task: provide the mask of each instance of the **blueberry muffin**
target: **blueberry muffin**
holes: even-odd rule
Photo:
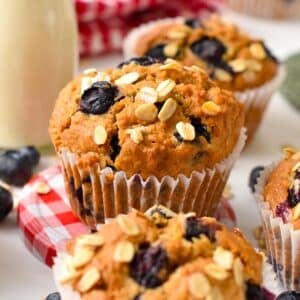
[[[246,109],[246,125],[250,140],[260,121],[267,101],[278,85],[280,70],[277,60],[261,39],[256,39],[251,37],[236,26],[222,19],[215,14],[203,20],[178,18],[152,22],[133,30],[128,36],[124,44],[124,50],[125,56],[142,56],[146,55],[161,60],[168,58],[176,59],[187,66],[198,66],[204,68],[212,79],[216,81],[219,86],[234,91],[238,99],[245,103]]]
[[[63,299],[68,300],[66,287],[81,296],[77,299],[89,300],[100,299],[111,300],[115,299],[122,300],[146,300],[155,299],[160,300],[175,299],[179,300],[200,299],[229,299],[233,300],[254,299],[265,299],[261,288],[262,278],[262,263],[263,259],[245,239],[238,229],[230,230],[214,219],[206,217],[198,218],[193,213],[177,215],[161,206],[154,206],[145,215],[135,210],[128,215],[120,215],[111,223],[103,226],[97,233],[81,236],[74,240],[68,245],[66,254],[60,255],[55,264],[54,269],[55,278]]]
[[[245,14],[267,18],[278,19],[286,19],[295,18],[295,19],[300,17],[300,1],[298,0],[250,0],[252,1],[246,0],[228,0],[228,7],[234,10]]]
[[[200,187],[202,180],[205,191],[211,186],[212,190],[208,192],[205,209],[209,215],[213,214],[231,167],[241,148],[241,130],[244,120],[243,107],[230,92],[219,87],[198,67],[188,68],[173,60],[167,60],[163,63],[158,63],[155,59],[144,57],[124,62],[114,69],[103,72],[88,70],[81,76],[75,79],[64,88],[58,98],[50,122],[50,134],[54,145],[63,162],[63,171],[72,206],[78,215],[90,217],[94,220],[103,220],[104,216],[112,217],[117,213],[126,213],[129,206],[145,210],[154,204],[159,199],[170,202],[173,209],[178,210],[193,203],[197,212],[204,209],[196,197],[203,197],[203,191]],[[183,198],[188,198],[189,204],[183,205]]]
[[[285,156],[279,163],[266,168],[261,174],[256,187],[256,195],[263,219],[263,226],[267,244],[268,251],[274,266],[284,286],[290,289],[300,289],[300,273],[299,269],[300,263],[300,245],[299,247],[300,227],[300,152],[290,148],[285,148]]]

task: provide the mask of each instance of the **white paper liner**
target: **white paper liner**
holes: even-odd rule
[[[278,89],[282,83],[285,77],[285,69],[283,65],[279,65],[277,73],[274,78],[265,84],[256,88],[246,90],[242,92],[234,92],[235,97],[243,103],[245,108],[245,126],[247,130],[247,144],[250,143],[262,120],[265,111],[273,95]],[[142,25],[132,30],[125,39],[123,45],[123,52],[126,59],[133,57],[140,56],[137,52],[139,42],[142,36],[144,36],[158,26],[162,26],[177,23],[182,24],[185,18],[179,17],[175,18],[167,18],[150,22]],[[265,0],[257,0],[263,2]]]
[[[71,285],[67,284],[63,285],[59,282],[59,278],[64,274],[65,270],[65,266],[64,262],[67,256],[66,252],[60,252],[54,260],[54,264],[52,268],[53,270],[54,280],[57,288],[62,300],[80,300],[81,298],[79,293],[72,289]],[[263,268],[263,287],[277,296],[279,294],[283,291],[277,278],[275,273],[274,273],[272,265],[264,261]]]
[[[293,1],[271,0],[228,0],[228,7],[229,7],[236,11],[250,15],[260,16],[261,17],[282,19],[287,18],[293,18],[300,17],[300,1]]]
[[[127,179],[125,172],[121,171],[113,172],[111,168],[101,169],[99,164],[94,164],[88,169],[82,170],[76,163],[76,155],[63,150],[60,155],[67,193],[73,210],[87,225],[94,228],[99,224],[104,223],[121,213],[128,213],[132,207],[144,212],[155,204],[161,204],[176,212],[185,212],[194,211],[200,216],[213,216],[220,199],[231,169],[234,163],[237,159],[243,148],[246,140],[245,128],[242,128],[238,141],[232,153],[225,159],[217,164],[213,168],[204,170],[200,172],[196,171],[192,172],[190,177],[181,174],[174,178],[169,176],[165,176],[160,180],[154,176],[150,176],[144,181],[138,173]]]
[[[263,223],[263,229],[266,240],[266,244],[270,261],[276,270],[276,273],[280,281],[285,289],[296,290],[300,290],[300,230],[294,230],[292,225],[288,223],[285,224],[280,217],[274,217],[268,203],[263,198],[264,187],[268,177],[272,171],[277,165],[279,163],[273,163],[262,171],[255,187],[255,195]]]

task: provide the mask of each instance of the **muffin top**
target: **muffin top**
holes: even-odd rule
[[[177,18],[173,20],[169,19],[152,23],[146,25],[142,28],[134,30],[128,37],[124,45],[124,52],[133,55],[147,55],[161,60],[169,57],[180,61],[185,65],[195,65],[203,67],[207,70],[212,79],[216,80],[221,87],[236,91],[242,91],[260,86],[269,81],[277,74],[277,61],[265,45],[263,41],[258,39],[253,39],[243,32],[236,26],[222,19],[217,15],[213,15],[203,20]]]
[[[281,217],[284,223],[290,222],[296,230],[300,228],[300,153],[293,149],[285,149],[286,154],[284,158],[275,168],[268,177],[264,189],[264,198],[269,204],[274,216]]]
[[[211,167],[231,154],[238,140],[244,119],[243,108],[230,92],[217,87],[199,67],[185,67],[173,60],[166,60],[163,64],[147,57],[142,57],[122,63],[118,68],[104,72],[98,72],[94,69],[86,70],[83,75],[70,82],[60,93],[51,118],[49,130],[54,146],[58,152],[65,150],[76,154],[78,164],[84,167],[97,162],[101,168],[110,167],[114,170],[124,170],[128,176],[139,174],[144,178],[153,175],[160,178],[166,175],[175,176],[182,173],[188,176],[195,170],[200,170]]]
[[[100,299],[104,300],[121,299],[149,300],[154,299],[160,300],[175,299],[179,300],[198,299],[230,299],[234,300],[253,299],[254,292],[256,296],[262,293],[260,287],[262,280],[262,257],[245,239],[238,229],[230,230],[214,219],[206,217],[198,218],[192,213],[177,215],[161,206],[154,206],[145,215],[135,210],[128,215],[119,215],[112,223],[104,225],[97,233],[81,236],[71,242],[67,247],[68,251],[61,261],[63,266],[60,278],[56,278],[61,286],[70,286],[81,295],[81,299],[88,300]]]

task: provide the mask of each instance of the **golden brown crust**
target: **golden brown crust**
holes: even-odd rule
[[[293,189],[292,193],[298,194],[299,199],[299,184],[300,180],[296,181],[299,176],[300,172],[300,152],[296,152],[294,153],[289,153],[275,168],[271,173],[267,179],[264,189],[264,198],[269,204],[274,216],[281,216],[278,211],[278,206],[285,204],[285,208],[287,213],[287,220],[283,220],[286,222],[290,222],[296,230],[300,228],[300,222],[299,215],[295,216],[296,210],[298,210],[296,203],[291,207],[288,200],[289,189]],[[296,184],[298,187],[298,192],[294,190],[297,189]],[[295,174],[298,169],[298,175]]]
[[[94,74],[81,76],[75,79],[64,88],[58,98],[50,121],[49,132],[57,152],[64,149],[77,155],[78,163],[81,167],[88,167],[97,161],[102,167],[111,166],[118,170],[124,170],[128,176],[138,173],[144,178],[154,175],[160,178],[166,175],[175,176],[181,173],[189,176],[192,171],[211,167],[230,155],[236,145],[244,119],[242,105],[236,101],[231,93],[220,88],[210,81],[202,71],[185,69],[181,64],[166,63],[168,69],[162,69],[162,64],[155,64],[148,66],[142,66],[132,63],[119,69],[109,70],[105,73],[110,76],[112,82],[124,75],[136,71],[139,75],[139,79],[133,84],[118,86],[119,91],[124,97],[112,105],[106,113],[98,115],[87,114],[80,111],[81,83],[83,78],[96,76]],[[137,98],[137,93],[144,87],[150,87],[157,88],[160,83],[169,79],[175,81],[176,85],[160,105],[164,104],[167,99],[172,98],[177,104],[176,110],[168,120],[160,121],[157,116],[152,122],[140,120],[136,115],[137,108],[146,102]],[[184,122],[191,123],[191,118],[196,118],[207,126],[211,139],[210,143],[202,136],[196,135],[195,139],[191,141],[179,142],[175,135],[177,122]],[[95,128],[100,125],[104,127],[108,138],[103,145],[96,145],[94,138]],[[114,160],[111,155],[113,151],[111,145],[112,137],[118,136],[120,152]],[[142,131],[142,141],[135,142],[130,134],[131,130],[137,128]],[[213,102],[214,110],[217,105],[217,112],[211,113],[202,107],[202,103]],[[158,106],[157,112],[162,109]]]
[[[64,281],[64,284],[69,284],[78,292],[83,288],[80,294],[83,300],[101,299],[110,300],[116,299],[121,300],[134,299],[138,295],[142,294],[142,300],[154,299],[163,300],[172,299],[185,300],[199,299],[195,295],[201,293],[206,293],[215,299],[220,299],[213,297],[214,293],[224,295],[222,299],[245,300],[246,281],[252,284],[260,285],[262,281],[262,258],[246,240],[238,230],[230,230],[212,218],[205,218],[197,219],[191,215],[177,215],[158,223],[157,218],[147,217],[138,211],[134,211],[128,215],[131,230],[124,230],[124,223],[120,223],[120,216],[110,224],[104,225],[98,233],[92,234],[93,239],[102,241],[101,246],[95,247],[85,244],[86,249],[92,249],[93,253],[92,258],[80,267],[72,269],[74,258],[83,248],[83,241],[88,239],[91,235],[78,237],[68,248],[69,257],[65,262],[72,270],[81,274],[75,279]],[[126,262],[117,262],[116,251],[121,242],[130,242],[133,247],[135,254],[146,247],[159,247],[167,256],[168,268],[161,269],[157,266],[157,275],[164,279],[154,288],[150,288],[138,282],[132,275],[132,267],[131,262],[134,257]],[[216,233],[208,236],[203,234],[190,240],[185,238],[189,218],[193,218]],[[85,290],[80,283],[87,272],[95,268],[101,274],[91,287]],[[143,262],[148,266],[159,262],[152,258],[152,262]],[[123,259],[128,252],[128,248],[122,252]],[[201,285],[195,283],[199,283],[199,279],[203,281]]]
[[[218,15],[214,15],[206,19],[202,20],[202,26],[197,28],[191,28],[183,24],[177,22],[167,23],[159,23],[154,27],[146,31],[139,37],[138,41],[133,50],[135,55],[140,56],[146,55],[147,51],[156,45],[161,44],[168,44],[172,43],[178,46],[180,54],[173,58],[188,66],[195,65],[206,68],[210,74],[214,74],[213,76],[221,87],[235,91],[242,91],[261,86],[275,77],[278,69],[277,62],[269,55],[265,49],[263,56],[253,54],[249,49],[255,44],[259,44],[264,48],[262,40],[257,39],[253,39],[236,26],[223,20]],[[229,80],[220,78],[215,70],[220,68],[208,63],[193,52],[190,47],[195,41],[199,40],[204,37],[215,38],[222,42],[226,48],[226,52],[223,56],[223,63],[229,65],[238,58],[239,69],[242,63],[248,66],[244,66],[242,71],[234,72]],[[174,38],[170,32],[177,32],[186,32],[185,38]]]

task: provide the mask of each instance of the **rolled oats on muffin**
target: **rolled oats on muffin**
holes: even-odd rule
[[[281,282],[285,288],[293,290],[300,290],[300,192],[300,152],[294,149],[285,148],[285,157],[280,161],[264,169],[261,174],[256,187],[256,197],[262,218],[263,222],[263,228],[269,257],[274,267]]]
[[[65,181],[72,208],[81,219],[92,227],[120,213],[127,213],[131,207],[144,211],[156,203],[161,203],[176,211],[194,211],[199,215],[213,215],[232,166],[243,146],[245,138],[242,128],[244,120],[243,107],[233,96],[231,92],[216,86],[200,68],[187,68],[174,60],[167,60],[163,63],[159,63],[154,59],[146,57],[132,59],[121,64],[118,68],[104,72],[89,70],[66,86],[60,94],[50,121],[50,134],[56,150],[62,161]]]
[[[179,300],[200,299],[226,300],[265,299],[262,288],[262,277],[263,257],[250,244],[238,229],[230,230],[213,218],[204,217],[200,218],[193,213],[177,215],[162,206],[154,206],[145,215],[135,210],[128,215],[119,215],[112,223],[104,225],[99,231],[93,234],[83,235],[70,242],[65,253],[60,253],[55,261],[54,270],[55,281],[64,300],[82,299],[87,300],[100,299],[111,300],[115,299],[122,300],[146,300],[155,299],[160,300],[175,299]]]
[[[127,37],[124,43],[123,51],[126,57],[147,55],[160,60],[171,58],[179,61],[189,67],[199,66],[206,69],[211,78],[217,82],[219,86],[233,91],[238,99],[245,104],[246,115],[245,124],[248,131],[248,141],[251,140],[261,121],[266,107],[271,97],[278,88],[283,78],[283,68],[261,39],[256,39],[251,37],[236,26],[217,15],[213,15],[205,19],[201,20],[194,19],[172,18],[151,22],[134,29]]]

